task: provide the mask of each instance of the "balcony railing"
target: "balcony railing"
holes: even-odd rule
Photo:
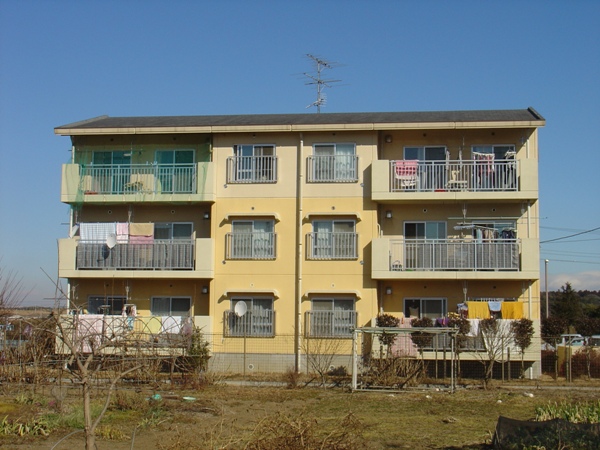
[[[487,192],[502,191],[519,191],[518,160],[477,161],[473,160],[433,161],[422,161],[400,160],[398,161],[390,161],[390,186],[391,192],[399,192],[404,191],[413,192],[460,191]]]
[[[152,243],[142,244],[118,243],[110,249],[105,242],[78,242],[76,256],[76,269],[141,269],[164,270],[194,270],[194,240],[156,240]]]
[[[276,258],[276,234],[272,232],[235,232],[226,234],[226,259],[249,260],[270,260]]]
[[[81,184],[80,189],[86,194],[122,194],[145,193],[161,193],[165,194],[174,193],[194,193],[196,189],[196,164],[134,164],[130,165],[97,165],[81,166]]]
[[[310,337],[335,337],[348,338],[352,337],[352,332],[356,326],[358,313],[350,310],[335,310],[333,311],[307,311],[305,316],[306,328],[306,335]]]
[[[275,311],[271,310],[260,310],[262,311],[251,310],[247,311],[243,316],[239,316],[235,311],[228,310],[224,312],[225,335],[235,337],[270,337],[274,336],[275,324]]]
[[[495,270],[516,271],[520,269],[519,259],[520,251],[520,241],[516,239],[497,240],[485,242],[445,239],[399,239],[390,241],[390,271],[415,270]]]
[[[269,155],[271,156],[235,156],[227,158],[227,183],[245,183],[249,184],[258,183],[277,183],[277,156]]]
[[[345,260],[358,258],[357,248],[358,246],[358,234],[345,232],[313,232],[307,234],[307,250],[308,252],[307,259],[312,260]]]
[[[358,182],[358,157],[355,155],[312,155],[308,157],[308,166],[307,173],[309,182],[337,183],[354,182]]]

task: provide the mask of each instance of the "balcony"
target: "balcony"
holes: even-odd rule
[[[80,242],[77,247],[76,262],[77,270],[107,269],[111,270],[134,269],[163,270],[194,270],[194,240],[156,240],[151,244],[140,244],[122,243],[110,248],[103,242],[92,243],[88,242]]]
[[[235,156],[227,158],[227,183],[232,184],[250,184],[273,183],[277,183],[277,157],[272,155],[264,156]]]
[[[390,270],[435,270],[506,270],[515,271],[519,270],[519,241],[515,239],[489,242],[483,242],[460,240],[438,239],[424,240],[418,239],[409,239],[403,240],[399,239],[390,241]]]
[[[68,203],[104,203],[128,201],[137,202],[166,202],[215,201],[215,184],[213,163],[205,162],[194,164],[142,164],[120,165],[90,165],[68,164],[63,165],[61,193],[61,201]]]
[[[152,243],[117,243],[113,248],[109,248],[104,242],[82,242],[77,238],[59,239],[59,276],[69,278],[148,278],[203,278],[212,279],[214,275],[214,243],[212,239],[178,240],[156,240]]]
[[[355,155],[312,155],[308,157],[307,180],[310,183],[352,183],[358,181],[358,157]]]
[[[536,199],[538,195],[537,186],[537,171],[536,160],[511,160],[479,161],[471,160],[428,161],[405,160],[374,161],[372,165],[372,198],[376,201],[405,200],[457,200],[480,199],[499,200],[512,199],[517,200]]]
[[[272,260],[276,258],[276,234],[272,232],[235,232],[226,234],[226,258],[232,260]]]
[[[373,279],[419,279],[460,280],[479,279],[502,280],[524,280],[539,279],[539,245],[537,239],[528,238],[524,239],[498,240],[487,242],[479,242],[475,240],[447,239],[432,240],[385,237],[372,240],[372,253],[373,257],[372,274]]]
[[[358,246],[358,234],[346,232],[313,232],[307,234],[307,259],[312,260],[350,260],[358,258],[357,248]]]
[[[231,337],[270,337],[274,336],[275,324],[275,311],[271,310],[263,310],[259,311],[249,310],[243,316],[239,316],[236,312],[229,310],[224,312],[225,335]]]
[[[349,310],[335,310],[333,311],[307,311],[305,314],[305,328],[307,337],[351,338],[353,331],[356,326],[358,315],[357,311]]]

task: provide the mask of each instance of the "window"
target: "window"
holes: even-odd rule
[[[307,314],[308,323],[307,328],[308,335],[314,337],[351,337],[356,324],[357,314],[354,308],[354,299],[334,298],[316,298],[312,300],[312,308]]]
[[[232,232],[227,235],[227,254],[229,259],[249,259],[253,260],[270,259],[275,259],[275,254],[276,242],[274,230],[274,222],[271,220],[241,220],[232,222]]]
[[[226,312],[226,317],[227,331],[229,336],[244,336],[267,337],[274,335],[274,321],[273,298],[257,298],[253,297],[243,298],[232,298],[231,305],[231,310]],[[246,313],[240,316],[236,312],[236,307],[240,303],[245,303],[246,307]]]
[[[438,221],[426,221],[422,222],[404,222],[404,235],[405,239],[404,248],[404,264],[406,269],[417,270],[433,270],[444,266],[445,255],[447,254],[446,236],[446,222]]]
[[[88,299],[88,313],[93,314],[121,315],[123,307],[126,301],[126,298],[121,296],[90,296]]]
[[[407,160],[432,161],[446,161],[446,146],[425,146],[423,147],[404,147],[404,159]]]
[[[315,144],[313,148],[313,154],[309,159],[309,171],[308,169],[309,182],[354,182],[358,181],[357,166],[358,161],[355,153],[355,144],[351,143],[339,143],[337,144]]]
[[[193,230],[193,223],[155,223],[154,238],[157,240],[189,240],[192,238]]]
[[[153,297],[151,300],[151,314],[155,316],[182,316],[187,317],[190,315],[191,303],[191,299],[188,297]]]
[[[194,150],[180,150],[156,150],[157,176],[160,186],[160,191],[164,193],[188,193],[193,192],[195,177]]]
[[[418,183],[417,189],[423,191],[443,190],[446,186],[447,180],[446,166],[447,152],[446,146],[426,146],[422,147],[404,147],[404,160],[419,160],[417,177]]]
[[[445,316],[447,311],[446,300],[445,298],[406,298],[404,301],[404,313],[405,317],[418,318],[428,317],[435,321],[435,319],[440,318]]]
[[[275,145],[236,145],[234,148],[234,156],[228,159],[228,183],[273,183],[277,181],[277,176],[275,150]]]
[[[425,222],[405,222],[404,227],[404,235],[405,239],[446,239],[446,222],[440,221],[427,221]]]
[[[131,154],[124,151],[94,151],[92,157],[92,166],[88,171],[92,176],[92,190],[98,193],[113,194],[123,193],[125,186],[129,183],[131,175]]]
[[[355,259],[358,257],[357,252],[357,247],[358,239],[355,230],[355,222],[346,220],[335,220],[331,221],[313,221],[313,232],[309,234],[309,243],[308,247],[309,255],[309,259],[324,260],[332,260]]]
[[[473,146],[472,149],[473,154],[479,153],[482,154],[493,154],[495,160],[500,160],[511,159],[515,154],[515,147],[512,145],[483,145],[481,146]]]

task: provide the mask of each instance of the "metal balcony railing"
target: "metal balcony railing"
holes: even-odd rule
[[[307,259],[312,260],[345,260],[358,258],[358,254],[357,250],[358,244],[358,234],[345,232],[313,232],[307,234]]]
[[[76,269],[110,269],[114,270],[125,269],[179,270],[194,270],[194,240],[155,240],[154,243],[143,244],[117,243],[113,248],[109,248],[105,242],[78,242],[76,256]]]
[[[275,311],[271,310],[248,310],[243,316],[239,316],[235,311],[228,310],[224,312],[225,335],[233,337],[270,337],[274,336],[275,324]]]
[[[245,183],[249,184],[258,183],[277,183],[277,157],[272,155],[268,156],[235,156],[227,158],[227,183]]]
[[[121,194],[144,193],[161,193],[165,194],[182,193],[196,193],[196,164],[132,164],[130,165],[92,165],[86,166],[82,165],[80,170],[81,180],[80,189],[87,194]]]
[[[519,256],[520,240],[516,239],[496,240],[485,242],[445,239],[399,239],[390,241],[390,270],[394,271],[409,270],[495,270],[516,271],[520,270]]]
[[[355,155],[312,155],[308,157],[308,169],[307,167],[308,182],[320,182],[333,183],[358,182],[358,157]]]
[[[497,160],[493,161],[465,160],[441,161],[414,161],[400,160],[398,161],[390,161],[390,186],[391,192],[399,192],[403,191],[416,192],[471,191],[475,192],[512,191],[519,191],[518,160]]]
[[[328,337],[351,338],[353,331],[356,326],[358,313],[356,311],[346,310],[335,310],[333,311],[307,311],[305,317],[305,323],[306,335],[309,337]]]
[[[270,260],[276,258],[276,234],[272,232],[235,232],[226,234],[226,259],[251,260]]]

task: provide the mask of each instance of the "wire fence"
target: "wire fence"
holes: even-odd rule
[[[204,371],[218,377],[263,377],[281,381],[281,375],[298,372],[326,382],[352,379],[354,388],[398,388],[425,384],[453,386],[491,380],[506,382],[522,379],[550,379],[569,382],[581,380],[600,381],[600,346],[585,343],[562,342],[560,337],[534,337],[531,345],[522,352],[507,335],[490,339],[482,335],[466,336],[458,334],[456,329],[413,329],[391,334],[384,329],[355,331],[354,338],[316,337],[288,335],[260,336],[230,335],[222,333],[202,333],[202,339],[206,342],[208,359]],[[34,381],[56,377],[56,370],[66,370],[74,351],[112,360],[112,366],[140,361],[146,366],[152,366],[156,374],[168,372],[173,379],[175,372],[185,377],[185,365],[179,363],[195,355],[189,325],[184,322],[176,323],[170,317],[156,323],[142,317],[132,318],[115,316],[108,322],[99,315],[87,315],[83,321],[68,318],[62,332],[69,336],[74,346],[68,347],[57,338],[57,330],[48,326],[48,321],[14,320],[0,326],[0,380]],[[147,371],[134,376],[149,378]]]

